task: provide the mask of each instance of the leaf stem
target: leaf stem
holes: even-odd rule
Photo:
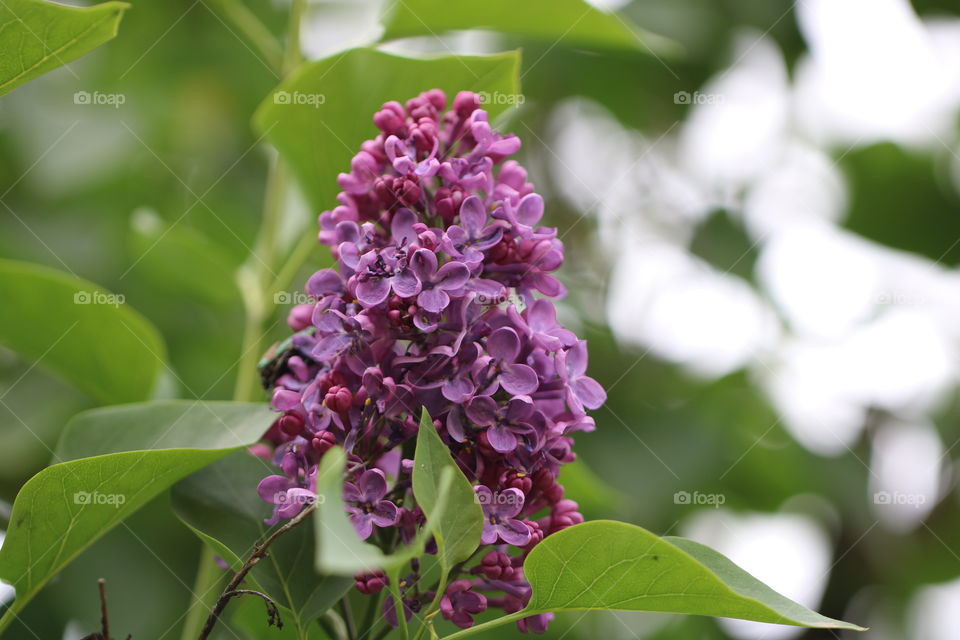
[[[444,640],[451,640],[463,638],[476,633],[480,633],[501,625],[509,623],[539,613],[536,611],[532,611],[521,610],[521,611],[510,614],[470,627],[466,628],[444,637]]]
[[[395,613],[400,630],[402,640],[409,640],[409,631],[403,606],[403,602],[399,584],[399,578],[400,572],[399,567],[388,574],[390,591],[393,597],[393,602]]]
[[[262,54],[266,62],[275,73],[282,73],[284,56],[279,43],[270,31],[256,15],[240,0],[211,0],[210,5],[243,34],[246,39]]]

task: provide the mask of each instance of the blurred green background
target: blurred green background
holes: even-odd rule
[[[960,507],[955,489],[960,335],[960,167],[957,120],[960,98],[960,19],[950,2],[639,0],[615,5],[631,21],[682,44],[682,56],[586,51],[563,41],[537,41],[485,32],[398,42],[390,51],[489,52],[522,46],[524,102],[502,124],[525,140],[521,158],[548,204],[547,223],[559,227],[568,252],[563,318],[591,341],[591,373],[609,390],[609,404],[595,414],[598,430],[577,438],[581,463],[565,479],[588,518],[612,517],[712,544],[780,591],[824,613],[873,627],[866,638],[936,640],[958,637],[950,612],[960,610]],[[39,263],[77,274],[117,292],[161,328],[184,398],[230,398],[243,324],[242,307],[232,275],[254,243],[270,152],[250,128],[250,116],[278,79],[203,0],[134,1],[116,39],[91,54],[0,98],[0,256]],[[200,545],[160,498],[85,552],[37,597],[21,618],[41,638],[79,638],[97,627],[96,576],[108,579],[113,628],[138,638],[178,638]],[[45,466],[65,420],[94,402],[36,366],[0,349],[0,497],[9,505],[25,480]],[[649,615],[563,615],[550,629],[551,638],[830,638],[842,634]],[[313,2],[303,37],[312,57],[376,39],[376,1]],[[248,5],[280,33],[287,6],[258,0]],[[123,94],[123,105],[74,104],[77,91]],[[318,247],[309,269],[327,260]],[[304,221],[319,213],[298,205]],[[32,637],[15,627],[9,637]]]

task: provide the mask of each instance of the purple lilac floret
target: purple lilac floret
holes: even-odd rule
[[[432,89],[402,104],[387,102],[372,120],[381,133],[362,145],[348,172],[339,176],[338,206],[320,215],[319,242],[330,246],[337,267],[316,272],[305,286],[314,303],[293,308],[288,321],[295,332],[290,354],[270,381],[274,408],[281,414],[265,437],[281,473],[264,479],[259,488],[260,497],[275,505],[270,524],[295,516],[314,493],[319,459],[334,445],[344,446],[349,458],[342,498],[359,537],[381,545],[396,539],[410,543],[426,520],[412,492],[410,451],[422,409],[428,409],[439,434],[474,487],[485,516],[481,552],[452,579],[440,601],[441,616],[464,628],[473,624],[473,616],[492,607],[516,613],[529,601],[531,590],[523,575],[523,558],[542,538],[584,520],[557,480],[562,465],[574,460],[572,433],[594,429],[594,421],[585,413],[606,401],[602,387],[587,375],[587,344],[559,324],[552,301],[566,292],[553,274],[563,263],[563,247],[554,228],[539,225],[545,206],[520,164],[507,158],[521,148],[519,138],[494,132],[476,94],[461,91],[447,111],[444,92]],[[413,615],[436,595],[420,588],[417,561],[401,586],[404,614]],[[381,572],[356,576],[356,588],[363,594],[379,593],[389,581]],[[543,632],[552,616],[540,615],[519,620],[520,631]],[[383,612],[396,624],[392,599],[386,598]]]

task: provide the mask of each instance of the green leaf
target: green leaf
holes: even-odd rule
[[[346,466],[346,456],[342,448],[336,447],[325,454],[321,461],[317,482],[318,505],[315,518],[317,542],[316,549],[316,569],[323,574],[351,576],[358,572],[380,569],[388,573],[400,568],[410,560],[422,554],[427,540],[432,532],[432,524],[429,520],[413,543],[388,555],[379,548],[360,539],[346,513],[342,498],[342,490]],[[445,471],[439,479],[439,503],[435,508],[436,520],[441,519],[446,496],[453,478],[451,472]]]
[[[433,532],[438,544],[438,550],[441,566],[445,572],[459,562],[466,560],[479,546],[483,525],[483,513],[471,484],[451,456],[448,448],[442,441],[427,410],[422,410],[414,461],[413,488],[417,503],[424,511],[429,521],[433,521]],[[446,497],[440,495],[440,476],[449,469],[452,480]],[[444,508],[440,511],[442,500]]]
[[[486,29],[548,41],[553,44],[596,48],[670,52],[677,46],[664,38],[644,31],[617,14],[603,11],[592,6],[583,0],[484,0],[484,2],[454,3],[443,0],[405,0],[391,4],[392,8],[384,17],[384,40],[415,36],[426,36],[453,30]]]
[[[25,82],[76,59],[115,36],[122,14],[130,5],[124,2],[107,2],[91,7],[73,7],[42,0],[4,0],[0,5],[0,95],[8,92]]]
[[[98,538],[178,480],[240,448],[257,442],[276,416],[266,404],[170,401],[97,409],[80,414],[68,424],[57,455],[67,460],[43,470],[25,484],[15,499],[7,534],[0,552],[0,577],[15,587],[18,596],[0,620],[0,630],[4,629],[45,583]]]
[[[378,135],[371,119],[384,103],[391,100],[404,101],[424,91],[439,87],[446,92],[450,102],[460,90],[515,95],[519,93],[519,53],[512,52],[491,56],[454,56],[426,59],[401,57],[370,49],[354,49],[305,65],[279,86],[259,107],[254,117],[255,127],[271,141],[294,170],[311,205],[318,211],[336,206],[335,196],[340,190],[335,181],[339,172],[349,171],[351,158],[359,151],[362,142]],[[491,118],[507,109],[507,104],[489,104]]]
[[[523,611],[447,636],[453,638],[534,614],[567,610],[623,610],[660,612],[733,618],[806,627],[864,630],[857,625],[825,617],[798,604],[777,593],[715,551],[695,542],[679,538],[661,538],[639,527],[619,522],[599,520],[577,525],[551,535],[533,549],[524,563],[524,573],[533,588],[532,600]]]
[[[113,294],[94,284],[46,267],[0,259],[0,342],[22,355],[59,374],[102,403],[109,404],[146,400],[154,396],[165,356],[165,347],[157,330],[144,318],[125,304],[121,295]]]
[[[256,487],[264,477],[279,473],[276,468],[242,450],[201,470],[176,484],[172,489],[173,509],[178,517],[235,570],[239,569],[250,555],[254,543],[265,538],[270,528],[263,522],[272,513],[272,506],[261,500]],[[349,578],[319,575],[313,570],[314,542],[313,523],[307,520],[279,537],[270,547],[268,556],[254,567],[250,576],[263,591],[291,613],[298,628],[304,628],[342,597],[354,582]]]
[[[190,295],[202,301],[225,305],[232,303],[239,304],[240,298],[235,279],[236,268],[224,250],[199,231],[183,224],[168,224],[152,211],[143,209],[135,212],[131,221],[132,231],[130,245],[134,265],[131,269],[141,273],[147,278],[152,286],[177,295]]]

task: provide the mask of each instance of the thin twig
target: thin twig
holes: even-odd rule
[[[268,548],[274,541],[288,531],[308,518],[316,508],[316,502],[312,502],[296,516],[287,522],[266,539],[262,544],[255,545],[253,552],[241,568],[232,578],[221,594],[205,623],[198,640],[206,640],[209,636],[227,604],[247,575],[259,561],[265,557]]]

